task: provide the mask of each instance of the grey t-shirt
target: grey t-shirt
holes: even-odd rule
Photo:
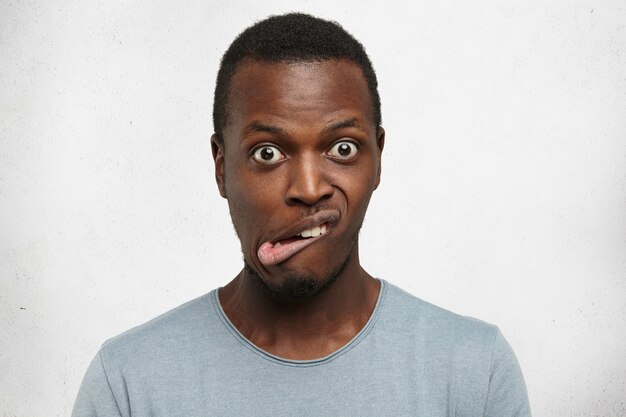
[[[363,329],[345,346],[325,358],[302,361],[286,360],[263,351],[244,338],[226,317],[219,303],[216,290],[189,302],[153,320],[105,342],[87,370],[74,406],[72,417],[153,416],[173,417],[240,416],[486,416],[494,417],[531,416],[523,377],[513,352],[496,327],[477,320],[460,316],[427,303],[381,280],[381,291],[373,314]]]

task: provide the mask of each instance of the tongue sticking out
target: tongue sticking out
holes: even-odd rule
[[[275,265],[284,261],[302,249],[316,241],[321,235],[316,237],[304,238],[299,236],[295,236],[281,240],[276,243],[266,242],[261,245],[258,250],[258,258],[264,266],[270,266]]]

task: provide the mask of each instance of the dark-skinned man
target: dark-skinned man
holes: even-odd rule
[[[243,251],[244,267],[230,283],[106,342],[92,363],[81,386],[72,416],[338,416],[530,416],[524,380],[513,352],[496,327],[474,319],[462,317],[419,300],[382,279],[375,279],[360,266],[358,246],[359,233],[371,196],[380,183],[382,153],[385,140],[375,73],[361,44],[336,24],[299,13],[271,17],[247,29],[234,41],[222,59],[215,92],[212,146],[218,190],[226,200]]]

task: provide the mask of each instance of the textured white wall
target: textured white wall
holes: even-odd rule
[[[369,271],[445,308],[498,324],[515,349],[525,373],[535,416],[626,416],[626,5],[621,1],[410,1],[130,2],[43,1],[15,2],[4,0],[0,5],[0,417],[68,416],[86,365],[104,340],[226,282],[239,270],[240,254],[225,205],[213,182],[210,148],[212,91],[219,58],[238,31],[270,13],[301,10],[339,21],[365,44],[379,75],[387,140],[381,187],[375,194],[362,235],[362,258]]]

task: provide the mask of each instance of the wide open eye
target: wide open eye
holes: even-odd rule
[[[285,159],[285,155],[276,147],[271,145],[263,145],[253,150],[252,156],[257,162],[265,164],[273,164]]]
[[[334,144],[328,152],[328,155],[335,159],[344,160],[349,160],[355,157],[358,151],[358,146],[352,141],[344,140],[338,142]]]

